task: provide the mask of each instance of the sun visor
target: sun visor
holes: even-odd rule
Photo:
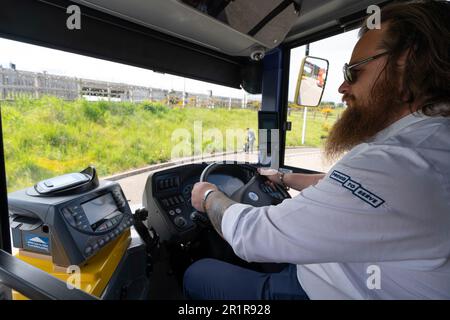
[[[141,0],[72,0],[75,2],[146,27],[208,48],[232,56],[244,56],[251,57],[255,51],[261,51],[263,57],[265,52],[277,46],[282,42],[297,20],[299,15],[299,6],[293,0],[247,0],[243,1],[231,0]]]
[[[201,12],[229,26],[239,32],[255,38],[259,42],[268,48],[273,48],[282,42],[298,17],[299,11],[298,5],[294,1],[274,0],[253,0],[243,1],[221,0],[178,0],[181,2],[188,5]]]

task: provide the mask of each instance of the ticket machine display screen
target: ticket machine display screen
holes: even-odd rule
[[[110,193],[104,195],[89,201],[81,205],[89,222],[91,226],[97,224],[98,222],[103,220],[114,213],[119,211],[119,210],[114,199]]]

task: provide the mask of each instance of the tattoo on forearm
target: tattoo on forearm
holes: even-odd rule
[[[231,199],[221,192],[217,191],[209,196],[206,202],[205,207],[209,218],[213,226],[218,233],[223,237],[223,234],[221,229],[221,225],[224,213],[230,206],[237,203]]]

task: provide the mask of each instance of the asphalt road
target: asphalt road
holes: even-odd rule
[[[286,150],[285,163],[290,166],[299,167],[321,172],[327,172],[331,168],[332,164],[326,163],[323,158],[323,154],[321,150],[317,148],[296,148]],[[120,178],[120,176],[112,177],[115,180],[120,184],[128,200],[132,210],[140,207],[142,202],[142,197],[148,175],[152,172],[151,171],[139,172],[131,172],[127,177]],[[257,153],[255,152],[252,154],[248,154],[242,153],[225,156],[225,160],[234,160],[244,162],[256,163],[257,159]],[[199,159],[193,162],[211,161],[220,161],[224,160],[224,156],[219,157]],[[160,165],[153,169],[154,170],[160,170]],[[290,194],[293,196],[297,193],[295,191]]]

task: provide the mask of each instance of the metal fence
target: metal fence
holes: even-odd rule
[[[171,105],[187,105],[191,106],[213,108],[217,107],[226,108],[254,108],[258,109],[260,105],[259,101],[251,100],[194,93],[185,93],[181,91],[167,90],[162,89],[101,81],[62,76],[49,74],[45,72],[41,73],[22,71],[0,67],[0,100],[14,100],[20,97],[36,98],[37,99],[45,95],[55,96],[67,100],[75,100],[80,98],[93,99],[102,99],[114,101],[143,102],[141,101],[157,101]]]

